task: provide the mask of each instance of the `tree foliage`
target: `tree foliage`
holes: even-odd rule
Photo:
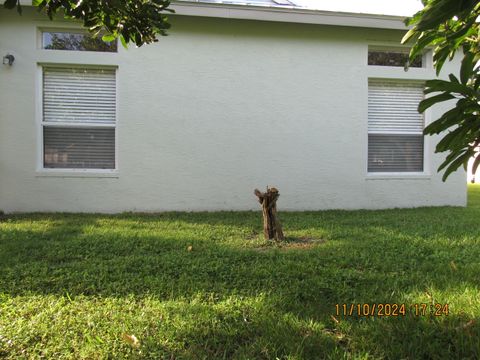
[[[448,152],[446,158],[438,170],[444,170],[443,180],[445,181],[449,175],[461,166],[466,167],[470,158],[475,155],[480,144],[480,72],[477,64],[480,59],[480,28],[477,19],[480,15],[480,0],[423,0],[424,8],[406,22],[412,27],[403,38],[402,43],[413,42],[409,59],[413,59],[427,49],[432,48],[433,52],[434,67],[438,76],[446,60],[451,60],[456,56],[462,56],[461,67],[459,77],[450,74],[447,80],[431,80],[426,82],[425,94],[433,94],[419,104],[418,112],[423,112],[435,104],[446,101],[455,101],[455,106],[425,128],[424,134],[431,135],[447,132],[436,146],[436,152]],[[474,163],[474,173],[480,163],[480,155]]]
[[[124,46],[131,42],[139,46],[157,41],[157,35],[167,35],[167,29],[171,28],[165,12],[174,12],[169,8],[170,0],[74,0],[34,0],[33,5],[46,14],[51,20],[58,13],[68,18],[82,21],[84,26],[94,34],[104,33],[103,41],[112,41],[119,37]],[[8,9],[16,9],[21,14],[20,0],[5,0],[4,7]]]

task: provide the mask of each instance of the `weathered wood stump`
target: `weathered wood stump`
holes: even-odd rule
[[[284,236],[281,225],[277,217],[276,201],[277,201],[279,197],[279,193],[277,189],[273,187],[269,189],[267,186],[267,191],[263,193],[257,189],[254,190],[254,193],[258,198],[259,203],[262,205],[263,221],[264,235],[266,239],[284,240]]]

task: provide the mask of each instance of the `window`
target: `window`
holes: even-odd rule
[[[108,52],[117,52],[117,41],[105,42],[99,37],[94,37],[88,33],[80,32],[42,32],[42,48],[49,50],[64,50],[85,51]]]
[[[114,69],[49,67],[43,67],[43,117],[42,121],[43,141],[43,168],[78,169],[115,169],[116,84],[116,74]]]
[[[410,49],[406,48],[394,48],[386,49],[371,47],[369,47],[368,56],[368,65],[387,66],[400,67],[404,67],[407,63],[409,59],[409,53]],[[417,56],[413,62],[408,65],[411,67],[415,67],[419,68],[423,67],[423,56]]]
[[[423,115],[418,113],[417,108],[419,103],[423,98],[423,83],[401,80],[376,80],[370,79],[368,93],[368,172],[423,172],[424,147],[423,134],[424,122]]]

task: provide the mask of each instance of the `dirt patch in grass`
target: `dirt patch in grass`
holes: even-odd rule
[[[255,248],[255,250],[260,251],[268,251],[274,249],[279,249],[285,251],[297,249],[303,249],[307,250],[312,248],[317,245],[325,243],[326,241],[325,239],[308,237],[307,236],[297,237],[288,237],[288,235],[284,241],[274,241],[276,240],[267,241],[260,246]]]

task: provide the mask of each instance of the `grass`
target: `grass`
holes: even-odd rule
[[[279,214],[288,238],[284,243],[270,243],[262,240],[260,212],[180,213],[103,215],[93,214],[25,214],[4,216],[0,221],[0,358],[55,359],[322,359],[443,359],[480,358],[480,186],[470,186],[468,208],[447,207],[373,211],[329,211]],[[357,316],[356,311],[349,317],[350,304],[406,304],[405,316]],[[449,305],[449,315],[415,314],[414,304],[434,304]],[[343,314],[342,304],[347,304],[347,315]]]

